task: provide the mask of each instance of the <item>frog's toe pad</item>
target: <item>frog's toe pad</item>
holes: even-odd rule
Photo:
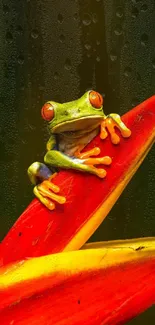
[[[104,156],[106,157],[94,158],[89,158],[85,159],[84,163],[88,165],[99,165],[101,164],[106,165],[110,165],[112,163],[112,159],[108,156]]]
[[[108,156],[107,156],[100,158],[101,160],[101,164],[107,165],[111,165],[112,161],[112,158]]]
[[[106,170],[100,168],[96,168],[96,175],[101,178],[105,178],[107,174]]]

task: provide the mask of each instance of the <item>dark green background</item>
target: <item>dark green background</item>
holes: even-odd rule
[[[125,0],[52,0],[22,1],[4,0],[0,5],[0,146],[0,238],[2,239],[18,217],[33,197],[32,189],[27,176],[27,169],[30,163],[37,160],[42,160],[45,149],[45,142],[48,136],[46,128],[40,116],[40,109],[45,100],[52,99],[60,102],[72,100],[80,96],[89,88],[93,88],[106,95],[105,100],[105,113],[115,112],[123,114],[133,106],[154,94],[155,88],[155,1]],[[143,164],[105,221],[91,239],[95,241],[122,238],[130,238],[144,236],[155,236],[155,175],[154,171],[155,149],[154,147]],[[129,324],[154,324],[155,310],[154,307]]]

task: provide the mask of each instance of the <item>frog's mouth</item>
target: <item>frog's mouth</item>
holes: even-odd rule
[[[55,134],[63,133],[74,132],[86,133],[89,131],[94,129],[99,126],[104,117],[100,116],[90,116],[88,117],[83,117],[79,118],[69,121],[65,121],[58,124],[54,127],[52,129],[52,133],[57,133]]]

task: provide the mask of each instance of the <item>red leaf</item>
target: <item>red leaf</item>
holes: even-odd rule
[[[59,185],[61,189],[61,193],[65,195],[67,199],[67,203],[63,206],[57,206],[55,211],[50,211],[43,206],[36,198],[32,202],[20,217],[4,239],[1,245],[0,261],[2,265],[26,257],[39,256],[62,251],[67,250],[79,249],[88,239],[104,219],[143,160],[154,141],[155,135],[155,95],[143,103],[123,116],[123,120],[132,132],[132,136],[128,139],[121,139],[121,143],[117,146],[112,145],[110,139],[102,140],[98,136],[87,146],[87,150],[95,146],[101,147],[101,155],[110,155],[113,159],[112,167],[107,167],[108,173],[106,179],[102,180],[93,175],[72,171],[60,171],[53,181]]]

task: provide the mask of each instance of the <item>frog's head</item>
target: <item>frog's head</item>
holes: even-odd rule
[[[45,104],[42,109],[42,118],[49,122],[49,128],[51,133],[57,133],[57,134],[70,131],[76,131],[89,130],[99,125],[105,116],[103,110],[103,99],[101,95],[97,92],[91,90],[86,92],[81,98],[74,101],[61,104],[56,102],[50,101]]]

